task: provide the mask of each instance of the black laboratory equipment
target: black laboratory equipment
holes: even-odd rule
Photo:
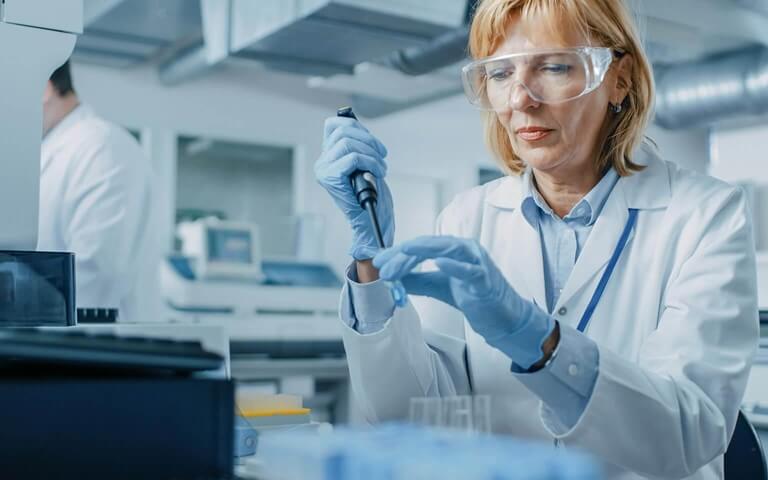
[[[232,479],[234,459],[234,388],[231,380],[213,377],[209,370],[222,368],[223,358],[204,350],[198,342],[119,337],[109,334],[91,334],[65,329],[0,329],[0,425],[0,470],[5,478],[43,479],[60,478],[131,480],[138,478],[152,480],[212,478]]]
[[[65,252],[42,252],[1,250],[0,255],[0,327],[72,326],[76,324],[75,305],[75,277],[74,254]]]

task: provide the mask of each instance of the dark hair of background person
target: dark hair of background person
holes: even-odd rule
[[[53,72],[50,78],[51,83],[53,84],[54,88],[61,97],[71,93],[75,93],[72,80],[70,66],[70,62],[67,61]]]

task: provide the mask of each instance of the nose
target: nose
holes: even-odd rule
[[[518,82],[510,88],[509,99],[509,106],[512,110],[523,111],[533,108],[536,108],[541,104],[535,100],[525,84]]]

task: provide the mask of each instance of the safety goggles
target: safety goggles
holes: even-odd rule
[[[616,54],[612,49],[604,47],[578,47],[562,49],[540,49],[483,59],[470,63],[462,68],[462,76],[465,92],[469,102],[482,110],[501,112],[508,111],[516,96],[521,94],[520,87],[536,102],[551,104],[561,103],[578,98],[595,90],[602,82]]]

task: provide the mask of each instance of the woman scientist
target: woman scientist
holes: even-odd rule
[[[378,213],[390,245],[395,231],[391,197],[384,181],[386,148],[353,118],[332,118],[326,122],[323,154],[316,164],[316,176],[347,216],[354,232],[353,264],[342,300],[345,344],[354,394],[370,421],[405,418],[411,397],[485,393],[493,397],[493,431],[531,438],[554,439],[557,444],[587,449],[605,462],[609,478],[723,478],[723,456],[733,430],[758,338],[754,247],[745,198],[739,189],[659,159],[642,141],[653,103],[652,71],[626,6],[616,0],[482,0],[474,15],[469,46],[474,61],[462,70],[469,102],[485,110],[487,141],[509,175],[460,195],[439,215],[436,236],[418,238],[379,252],[365,214],[356,203],[348,178],[354,170],[368,170],[377,176],[380,190]],[[380,280],[401,280],[417,304],[395,309],[387,286]],[[423,262],[429,267],[418,272],[413,269]]]

